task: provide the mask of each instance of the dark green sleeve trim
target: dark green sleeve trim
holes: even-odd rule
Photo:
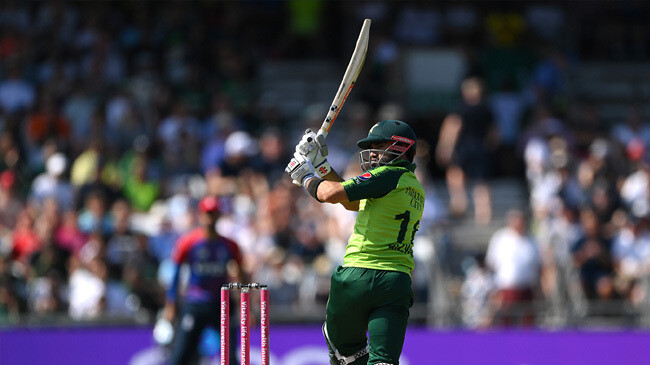
[[[342,183],[348,197],[349,201],[357,201],[362,199],[377,198],[383,197],[396,188],[400,178],[407,170],[403,168],[398,168],[387,166],[381,166],[361,175],[345,181]]]

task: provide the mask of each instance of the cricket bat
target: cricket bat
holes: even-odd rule
[[[346,70],[342,81],[335,96],[331,106],[318,132],[318,135],[327,136],[340,111],[356,81],[364,62],[369,42],[369,31],[371,23],[371,19],[365,19],[362,26],[354,51]]]

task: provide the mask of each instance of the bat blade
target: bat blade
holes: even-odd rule
[[[364,63],[369,41],[369,32],[371,21],[370,19],[365,19],[362,27],[353,53],[341,83],[325,118],[318,132],[326,137],[332,126],[355,83]]]

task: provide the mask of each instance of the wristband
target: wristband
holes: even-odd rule
[[[309,180],[316,177],[313,173],[309,173],[309,174],[304,175],[301,181],[301,184],[306,190],[308,185]]]
[[[315,170],[319,177],[323,177],[328,174],[332,170],[331,166],[327,160],[326,158],[325,160],[315,167]]]
[[[313,198],[322,203],[322,202],[317,196],[317,191],[320,184],[324,181],[326,180],[323,179],[314,177],[313,179],[309,179],[306,183],[305,187],[307,191]]]

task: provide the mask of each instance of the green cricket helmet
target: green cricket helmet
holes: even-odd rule
[[[363,149],[359,154],[360,166],[364,172],[372,168],[388,164],[403,156],[406,152],[410,150],[414,151],[417,146],[416,142],[417,138],[414,131],[407,123],[397,120],[383,120],[372,127],[369,132],[367,137],[357,142],[358,146]],[[384,149],[371,149],[372,143],[384,143],[390,141],[394,142]]]

